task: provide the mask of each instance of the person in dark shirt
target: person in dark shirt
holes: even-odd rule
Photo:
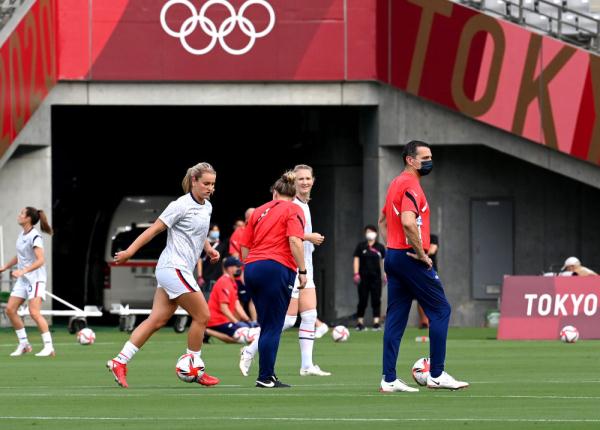
[[[210,259],[204,251],[202,254],[197,265],[197,280],[198,284],[202,289],[206,295],[209,294],[213,286],[222,274],[221,268],[221,264],[224,258],[228,256],[228,242],[220,239],[220,230],[218,224],[213,224],[210,228],[207,239],[211,245],[213,249],[219,252],[220,258],[217,264],[211,264]]]
[[[357,322],[356,329],[360,331],[365,330],[364,319],[364,315],[370,295],[373,314],[373,330],[380,330],[381,297],[382,287],[383,260],[385,256],[385,247],[377,241],[377,228],[372,225],[367,225],[364,229],[366,240],[359,243],[355,249],[353,266],[354,272],[354,281],[358,288],[359,301],[357,311]]]

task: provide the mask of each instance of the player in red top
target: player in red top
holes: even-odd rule
[[[451,309],[446,297],[440,280],[427,253],[430,243],[430,208],[420,184],[420,178],[431,172],[433,165],[431,149],[427,143],[419,141],[411,141],[405,147],[402,154],[405,165],[404,171],[392,181],[388,189],[386,200],[379,222],[383,239],[387,236],[387,253],[384,266],[388,281],[388,305],[383,344],[383,376],[379,391],[386,392],[402,391],[413,392],[418,390],[407,385],[396,377],[396,365],[401,339],[405,329],[413,299],[416,299],[423,308],[430,321],[430,373],[427,380],[428,388],[458,389],[468,387],[468,383],[456,380],[444,371],[447,333]]]
[[[242,255],[246,265],[244,275],[246,286],[250,289],[257,311],[261,332],[257,348],[260,352],[259,373],[255,386],[263,388],[273,388],[290,387],[278,380],[274,371],[277,352],[286,313],[288,308],[297,270],[299,281],[298,288],[303,289],[307,282],[303,242],[305,221],[303,211],[291,201],[296,196],[295,176],[293,172],[285,172],[272,188],[273,200],[257,208],[250,219],[242,240]],[[240,362],[240,370],[247,376],[255,351],[250,349],[254,344],[243,349]]]

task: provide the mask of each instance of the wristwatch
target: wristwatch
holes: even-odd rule
[[[301,275],[305,275],[307,274],[307,270],[306,269],[304,270],[298,270],[298,274]]]

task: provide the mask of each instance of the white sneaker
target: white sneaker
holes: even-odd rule
[[[323,323],[320,326],[315,329],[315,338],[321,338],[329,331],[329,327],[327,324]]]
[[[403,380],[397,379],[390,383],[386,382],[383,378],[380,385],[380,392],[418,392],[419,389],[408,386]]]
[[[52,346],[44,346],[44,348],[39,352],[35,354],[35,356],[40,357],[55,356],[55,352]]]
[[[432,378],[430,374],[427,379],[427,387],[433,389],[445,389],[456,390],[468,387],[469,383],[461,381],[458,381],[446,372],[442,372],[442,374],[436,378]]]
[[[318,365],[314,365],[310,367],[305,369],[303,368],[300,369],[300,376],[330,376],[331,374],[332,373],[321,370]]]
[[[251,365],[254,357],[248,353],[246,351],[246,347],[242,347],[240,352],[240,356],[239,367],[241,372],[243,376],[248,376]]]
[[[24,344],[19,344],[14,352],[9,355],[11,356],[20,356],[30,352],[32,352],[32,346],[28,343]]]

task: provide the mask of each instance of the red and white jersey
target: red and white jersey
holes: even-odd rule
[[[382,212],[385,216],[387,221],[387,247],[393,249],[408,249],[412,247],[408,242],[401,221],[401,213],[407,211],[414,212],[417,216],[417,224],[424,251],[427,251],[430,246],[430,209],[424,193],[420,184],[419,178],[408,172],[404,172],[393,180],[388,189],[385,206],[383,207]]]
[[[313,262],[312,255],[315,249],[314,244],[307,240],[304,243],[304,256],[308,279],[314,279],[313,272]],[[312,233],[312,220],[309,205],[305,202],[301,200],[297,197],[294,197],[293,203],[299,206],[302,210],[304,214],[305,220],[304,233],[307,234]]]
[[[38,247],[43,249],[43,240],[41,234],[36,228],[32,228],[29,232],[25,233],[22,231],[19,235],[16,242],[17,258],[17,268],[20,270],[30,266],[36,261],[36,256],[34,250],[34,248]],[[31,284],[38,282],[46,282],[46,270],[44,264],[41,267],[24,275]]]
[[[304,234],[305,219],[302,209],[291,201],[279,200],[274,200],[257,208],[252,215],[244,232],[241,244],[250,250],[245,263],[263,260],[271,260],[276,261],[293,270],[298,268],[292,255],[289,242],[289,237],[297,237],[303,240]]]

